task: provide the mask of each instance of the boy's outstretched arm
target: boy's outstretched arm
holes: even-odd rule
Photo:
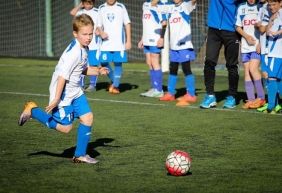
[[[54,100],[52,101],[51,102],[46,108],[45,106],[45,110],[48,114],[49,113],[56,107],[57,107],[61,99],[62,93],[65,86],[66,80],[61,76],[59,76],[58,79],[56,90],[56,92]]]

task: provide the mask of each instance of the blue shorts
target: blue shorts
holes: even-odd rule
[[[99,52],[98,54],[97,50],[89,50],[88,53],[88,58],[89,66],[98,66],[100,62],[99,61]]]
[[[87,113],[91,112],[91,110],[86,97],[83,93],[79,98],[73,100],[72,104],[68,106],[66,106],[55,108],[52,112],[52,117],[59,123],[63,125],[71,125],[75,118],[78,118],[83,115]]]
[[[170,50],[169,54],[170,58],[170,61],[173,62],[177,62],[181,63],[184,62],[191,61],[195,60],[196,56],[196,55],[193,49],[187,49],[183,50]]]
[[[267,72],[268,60],[268,56],[265,54],[261,54],[261,71],[263,72]]]
[[[127,59],[127,55],[126,51],[101,51],[100,58],[100,62],[102,63],[115,62],[119,63],[123,63],[128,61]]]
[[[144,46],[144,51],[145,55],[147,53],[153,53],[157,54],[161,53],[161,48],[160,48],[156,46]]]
[[[260,54],[259,54],[256,52],[251,52],[249,53],[242,53],[241,56],[242,62],[244,63],[248,62],[253,59],[260,60],[261,58],[260,59]]]
[[[268,60],[268,76],[269,78],[273,78],[282,79],[282,58],[277,58],[269,57]]]

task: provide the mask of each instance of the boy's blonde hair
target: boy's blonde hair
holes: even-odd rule
[[[94,23],[90,16],[86,14],[81,14],[81,15],[74,17],[73,22],[73,31],[78,32],[80,28],[84,26],[91,25],[94,27]]]

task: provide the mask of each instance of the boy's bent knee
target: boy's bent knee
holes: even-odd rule
[[[72,128],[72,124],[70,125],[58,125],[56,129],[58,131],[63,132],[61,133],[66,133],[66,134],[70,132]]]
[[[85,125],[90,126],[94,123],[93,122],[94,117],[92,112],[88,112],[90,113],[85,114],[80,117],[80,122]]]

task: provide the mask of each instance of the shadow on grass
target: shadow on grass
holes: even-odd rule
[[[123,92],[134,89],[138,89],[139,86],[134,84],[126,83],[121,83],[119,87],[120,92]],[[96,85],[96,89],[97,91],[100,90],[108,90],[109,84],[109,82],[98,82]]]
[[[179,176],[175,176],[169,173],[167,173],[167,176],[177,177],[181,177],[190,176],[192,175],[192,172],[189,171],[189,172],[183,175]]]
[[[99,152],[94,149],[97,147],[111,147],[118,148],[121,146],[116,146],[108,145],[108,143],[110,143],[114,141],[114,139],[110,138],[100,138],[93,142],[90,142],[88,145],[87,150],[87,154],[94,158],[95,157],[99,156],[100,154]],[[65,149],[62,153],[54,153],[47,151],[41,151],[33,153],[28,154],[28,156],[34,156],[43,155],[56,157],[71,158],[73,157],[75,150],[76,146]]]

